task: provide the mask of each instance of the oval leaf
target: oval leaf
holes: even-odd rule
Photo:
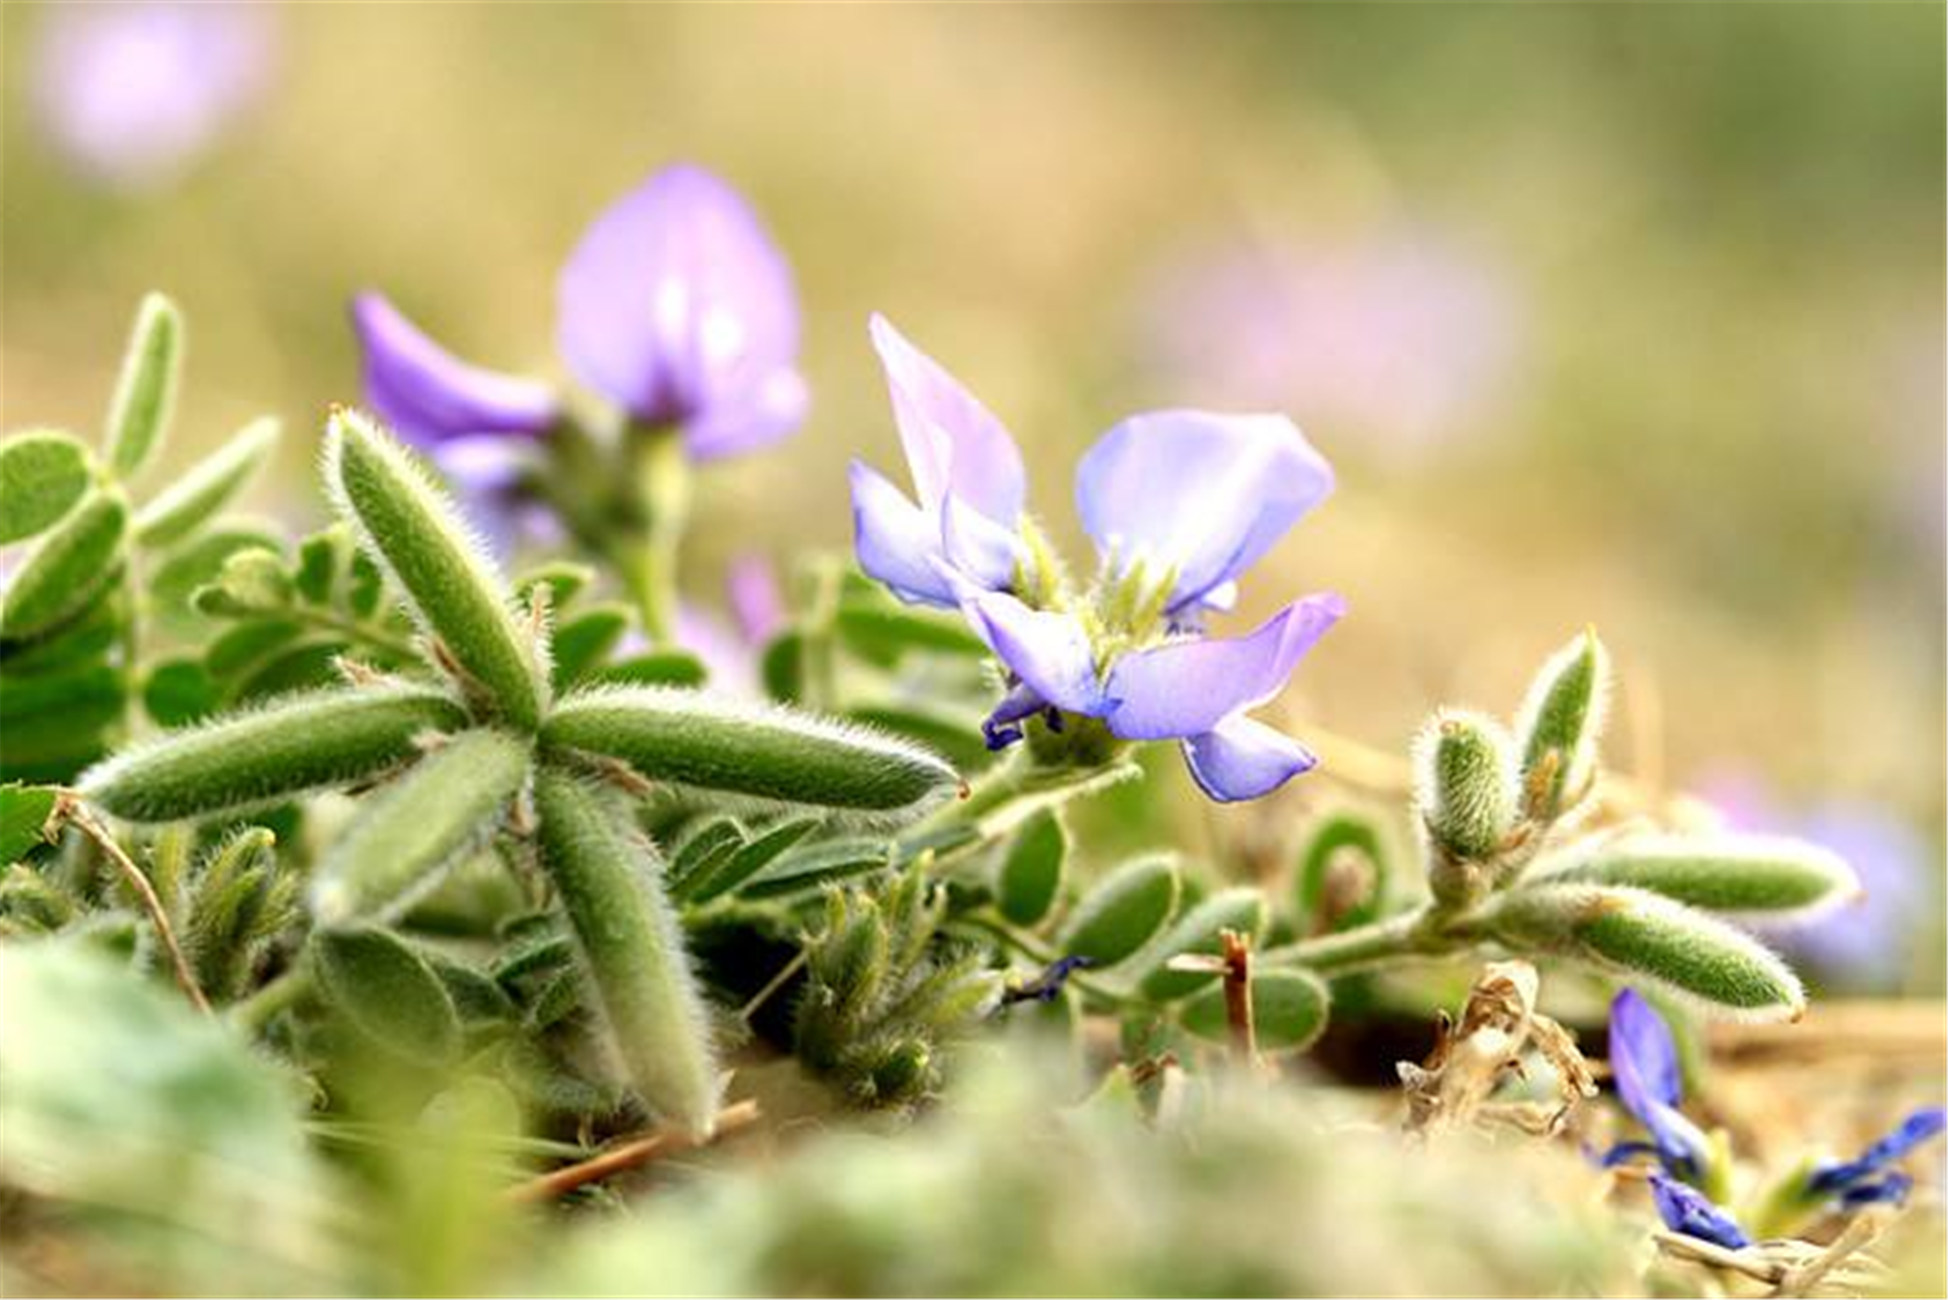
[[[94,493],[36,544],[0,600],[0,640],[25,640],[51,632],[67,620],[84,612],[115,576],[127,521],[127,507],[119,490],[111,489]]]
[[[1180,881],[1174,860],[1165,854],[1132,859],[1103,878],[1086,894],[1070,916],[1061,939],[1061,950],[1068,955],[1088,958],[1097,969],[1113,965],[1139,951],[1164,927],[1178,904]]]
[[[107,419],[106,444],[112,470],[123,479],[132,478],[151,461],[163,443],[174,404],[183,343],[183,321],[175,304],[163,294],[151,293],[144,298],[138,310]]]
[[[1012,840],[1000,864],[996,881],[996,902],[1003,916],[1016,925],[1032,926],[1046,916],[1059,893],[1068,846],[1067,835],[1055,811],[1045,809],[1028,819]]]
[[[1265,897],[1255,888],[1239,887],[1218,891],[1197,904],[1176,921],[1147,953],[1148,961],[1139,985],[1140,994],[1153,1001],[1170,1001],[1199,991],[1216,978],[1215,974],[1169,969],[1172,958],[1188,954],[1216,954],[1221,950],[1220,932],[1226,929],[1246,933],[1255,939],[1261,936],[1269,917]]]
[[[0,545],[7,545],[35,535],[58,523],[86,493],[91,482],[88,451],[78,439],[61,432],[36,430],[12,436],[0,445]]]
[[[1323,1032],[1329,1019],[1330,995],[1327,985],[1312,973],[1291,968],[1256,972],[1251,983],[1253,1019],[1257,1048],[1264,1053],[1298,1052],[1308,1049]],[[1229,1026],[1225,990],[1219,985],[1196,995],[1186,1002],[1181,1015],[1185,1028],[1203,1038],[1224,1043],[1229,1037]]]
[[[135,523],[136,540],[148,547],[166,546],[189,535],[223,508],[246,486],[274,451],[281,431],[278,420],[266,416],[252,422],[216,450],[163,489],[138,512]]]
[[[358,1030],[388,1050],[412,1060],[444,1065],[456,1056],[460,1040],[459,1017],[445,985],[415,950],[391,934],[375,927],[321,932],[313,938],[312,961],[320,991],[328,1002]]]

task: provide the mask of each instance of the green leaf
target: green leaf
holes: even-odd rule
[[[213,640],[205,652],[204,664],[212,678],[219,682],[229,683],[254,670],[299,639],[303,632],[303,625],[289,619],[267,618],[243,622],[227,629]]]
[[[152,668],[143,686],[144,707],[150,718],[161,727],[174,728],[202,721],[215,713],[221,706],[221,692],[202,663],[188,657],[163,661]]]
[[[609,603],[591,607],[556,624],[552,642],[554,682],[558,690],[564,690],[585,676],[605,659],[626,633],[631,621],[630,609],[618,604]]]
[[[34,546],[0,599],[0,640],[24,640],[48,634],[67,621],[84,613],[117,575],[128,510],[119,489],[95,491]]]
[[[804,694],[804,637],[796,631],[787,631],[775,637],[766,646],[760,659],[760,673],[767,695],[773,700],[788,704],[800,703]]]
[[[316,691],[163,735],[124,750],[82,777],[83,794],[110,814],[131,822],[166,822],[266,806],[306,792],[352,784],[416,755],[418,738],[429,731],[452,730],[466,723],[464,712],[444,693],[424,687],[400,685]]]
[[[0,865],[9,865],[20,861],[36,846],[50,841],[46,833],[58,800],[58,791],[48,787],[27,786],[16,783],[0,786]]]
[[[108,650],[119,642],[124,619],[119,602],[96,601],[89,610],[45,637],[26,643],[0,643],[0,669],[10,679],[47,674],[65,674],[80,666],[104,659]]]
[[[1695,907],[1726,913],[1775,915],[1822,908],[1860,897],[1861,885],[1851,868],[1834,853],[1813,844],[1784,837],[1736,835],[1643,835],[1568,850],[1566,859],[1541,869],[1539,881],[1634,886]]]
[[[442,871],[481,845],[495,830],[528,776],[529,757],[526,745],[511,735],[482,729],[449,740],[369,801],[357,819],[335,842],[316,871],[309,892],[309,907],[320,925],[330,927],[395,915],[436,882]]]
[[[524,572],[515,581],[516,600],[525,605],[535,589],[545,587],[549,592],[550,608],[558,612],[567,608],[581,592],[594,582],[597,572],[589,566],[567,561],[551,561]]]
[[[328,419],[324,458],[327,484],[339,513],[359,530],[366,548],[405,593],[421,627],[439,640],[464,678],[462,686],[478,693],[514,728],[531,732],[538,725],[548,700],[548,676],[532,632],[514,614],[507,585],[454,506],[395,440],[357,413],[340,409]]]
[[[376,927],[322,931],[313,937],[311,959],[320,989],[328,1003],[361,1032],[391,1052],[412,1060],[444,1065],[456,1057],[461,1039],[458,1015],[446,987],[415,950],[393,935]]]
[[[660,867],[648,842],[636,831],[626,809],[578,778],[544,768],[534,782],[542,859],[571,928],[612,1047],[642,1099],[676,1129],[705,1136],[714,1128],[719,1086],[704,1004],[687,960],[676,916],[660,885]]]
[[[1256,888],[1238,887],[1217,891],[1188,910],[1147,950],[1145,972],[1138,983],[1142,996],[1156,1002],[1172,1001],[1200,990],[1216,978],[1215,974],[1168,969],[1171,959],[1184,954],[1217,954],[1221,949],[1220,932],[1228,929],[1259,938],[1267,924],[1268,910],[1264,896]]]
[[[0,545],[7,545],[41,533],[61,520],[87,492],[91,479],[90,459],[85,445],[67,433],[49,430],[35,430],[9,436],[0,446]]]
[[[1605,720],[1610,670],[1607,653],[1592,628],[1553,655],[1534,678],[1518,716],[1517,733],[1521,750],[1521,776],[1525,813],[1538,821],[1551,822],[1586,793],[1594,776],[1599,743]]]
[[[597,666],[586,675],[591,682],[624,686],[655,686],[694,687],[702,685],[707,677],[706,667],[696,655],[681,650],[650,651],[612,664]]]
[[[1800,982],[1779,958],[1750,934],[1660,895],[1629,887],[1542,882],[1507,891],[1486,910],[1482,923],[1487,933],[1516,953],[1551,951],[1615,971],[1653,980],[1705,1003],[1762,1018],[1798,1018],[1806,1004]]]
[[[985,643],[971,632],[964,621],[875,601],[846,603],[836,612],[835,625],[840,641],[852,652],[872,662],[890,665],[912,651],[980,658],[990,653]]]
[[[738,891],[739,897],[752,900],[784,898],[815,891],[833,883],[885,869],[891,865],[889,847],[882,838],[849,838],[824,841],[790,851],[745,883]]]
[[[959,784],[957,773],[938,757],[897,739],[773,706],[754,705],[699,692],[662,688],[598,688],[562,700],[542,729],[543,745],[552,752],[581,751],[621,759],[650,781],[771,801],[878,814],[916,815]]]
[[[721,865],[703,874],[679,896],[679,901],[700,905],[737,888],[821,825],[821,818],[809,817],[785,820],[738,847],[726,856]]]
[[[1096,968],[1117,964],[1143,948],[1167,924],[1179,901],[1180,879],[1175,860],[1165,853],[1134,858],[1113,870],[1086,893],[1067,920],[1060,942],[1061,951],[1068,955],[1090,958]]]
[[[1301,1052],[1310,1047],[1326,1029],[1330,1007],[1330,993],[1326,984],[1308,971],[1279,969],[1255,972],[1251,982],[1251,1000],[1257,1049],[1265,1053]],[[1188,1031],[1212,1041],[1225,1042],[1230,1035],[1225,989],[1220,985],[1201,992],[1184,1003],[1181,1022]]]
[[[708,818],[693,827],[675,844],[667,866],[666,877],[671,894],[680,894],[690,881],[710,872],[746,841],[744,828],[732,817]]]
[[[216,581],[230,557],[253,548],[280,555],[283,543],[274,526],[250,520],[227,520],[214,525],[170,552],[154,572],[149,585],[156,616],[171,633],[187,640],[207,633],[212,624],[192,605],[192,597],[201,589]]]
[[[1054,810],[1042,810],[1027,820],[1014,836],[1000,862],[996,880],[996,902],[1004,918],[1017,925],[1033,926],[1049,913],[1060,890],[1069,841],[1063,826]]]
[[[344,679],[336,666],[350,648],[346,641],[328,636],[321,638],[304,639],[278,650],[240,675],[230,689],[230,700],[240,704],[273,699],[293,692],[340,684]]]
[[[0,678],[0,770],[4,778],[64,782],[106,750],[106,733],[123,721],[127,694],[121,672],[100,662],[63,673],[45,673],[19,679],[10,674]]]
[[[183,323],[177,307],[166,296],[154,292],[145,297],[139,308],[108,415],[105,444],[114,474],[125,480],[135,477],[152,459],[164,441],[174,404],[183,347]]]
[[[244,489],[273,453],[281,432],[278,420],[265,416],[252,422],[220,447],[174,480],[138,511],[135,523],[135,537],[143,546],[162,547],[183,539],[211,518]]]
[[[1297,871],[1297,910],[1301,923],[1320,930],[1342,930],[1375,919],[1384,907],[1390,871],[1386,842],[1378,822],[1363,814],[1344,810],[1327,814],[1312,829]]]

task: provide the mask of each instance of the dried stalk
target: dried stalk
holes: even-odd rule
[[[664,1156],[703,1146],[727,1134],[748,1127],[760,1118],[760,1108],[756,1100],[743,1100],[723,1109],[717,1116],[712,1136],[694,1140],[670,1131],[658,1131],[617,1145],[588,1159],[517,1184],[505,1193],[509,1200],[522,1204],[551,1201],[577,1188],[646,1164]]]

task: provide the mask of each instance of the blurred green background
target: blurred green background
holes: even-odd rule
[[[1587,622],[1603,631],[1624,675],[1612,758],[1654,783],[1727,782],[1758,791],[1785,820],[1833,801],[1918,836],[1923,916],[1939,918],[1944,775],[1943,441],[1944,11],[1938,4],[1458,5],[298,5],[269,12],[271,77],[225,131],[181,167],[140,187],[105,185],[61,156],[39,110],[51,6],[5,5],[3,425],[95,426],[136,296],[166,288],[189,312],[192,349],[177,464],[267,409],[293,433],[259,506],[319,518],[310,460],[322,409],[359,396],[346,298],[376,286],[454,351],[483,364],[553,375],[553,275],[588,218],[657,165],[687,158],[721,172],[751,195],[798,269],[814,418],[783,448],[709,472],[689,586],[710,593],[732,554],[847,545],[846,459],[899,460],[864,320],[881,309],[1001,413],[1029,453],[1036,509],[1074,546],[1068,475],[1076,454],[1118,417],[1149,406],[1277,407],[1290,413],[1341,470],[1341,491],[1246,584],[1247,616],[1309,589],[1340,589],[1354,612],[1315,654],[1281,704],[1294,718],[1394,752],[1437,701],[1511,708],[1534,661]],[[1939,920],[1905,982],[1940,987]],[[1263,807],[1211,816],[1275,817],[1324,791],[1306,781]]]

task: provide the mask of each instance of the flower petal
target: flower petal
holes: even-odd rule
[[[1025,475],[1018,447],[1002,423],[943,367],[915,347],[882,316],[872,316],[869,330],[886,376],[897,425],[921,505],[936,508],[948,492],[1004,528],[1012,529],[1025,500]]]
[[[364,384],[368,402],[385,421],[409,441],[423,448],[466,435],[540,434],[552,425],[560,412],[557,398],[545,384],[476,367],[452,356],[410,322],[380,294],[368,291],[355,296],[351,309],[352,321],[364,353]]]
[[[1610,1013],[1608,1054],[1620,1101],[1651,1133],[1661,1159],[1675,1171],[1697,1174],[1712,1160],[1709,1144],[1703,1133],[1676,1108],[1681,1098],[1681,1072],[1675,1044],[1666,1022],[1635,989],[1627,988],[1616,994]]]
[[[1751,1244],[1749,1237],[1729,1215],[1693,1187],[1654,1171],[1649,1176],[1654,1201],[1665,1224],[1671,1230],[1731,1249],[1742,1249]]]
[[[1287,418],[1277,415],[1230,416],[1182,410],[1137,415],[1113,427],[1085,455],[1077,470],[1076,499],[1084,526],[1101,551],[1124,568],[1139,558],[1148,559],[1156,570],[1175,569],[1171,609],[1196,602],[1250,568],[1299,519],[1331,493],[1335,480],[1330,466]]]
[[[862,569],[904,601],[952,609],[959,603],[942,570],[939,522],[915,505],[886,478],[862,462],[854,460],[849,471],[855,531],[855,551]]]
[[[967,597],[962,606],[977,631],[1009,670],[1048,704],[1077,714],[1100,715],[1109,704],[1097,671],[1091,639],[1081,621],[1067,613],[1033,610],[1018,599],[1005,593],[983,593]]]
[[[1237,715],[1224,721],[1210,731],[1184,740],[1183,749],[1189,770],[1201,789],[1216,802],[1248,801],[1273,792],[1291,778],[1312,769],[1319,761],[1311,752],[1273,728],[1249,718]]]
[[[1114,734],[1127,739],[1190,738],[1212,731],[1228,717],[1267,701],[1279,692],[1298,660],[1343,613],[1344,602],[1334,594],[1310,596],[1292,604],[1241,639],[1196,638],[1179,641],[1121,656],[1110,674],[1109,693],[1117,702],[1107,719]]]
[[[990,591],[1005,591],[1013,584],[1020,543],[1016,533],[962,502],[950,491],[941,501],[941,535],[944,556],[956,571],[979,588]]]
[[[558,335],[561,352],[579,379],[645,423],[683,423],[709,418],[719,405],[738,410],[770,409],[759,395],[797,356],[799,323],[791,270],[749,204],[725,181],[694,165],[665,167],[611,205],[589,226],[561,272],[558,284]],[[743,445],[765,440],[751,435]]]
[[[1904,1156],[1918,1145],[1941,1133],[1948,1122],[1948,1114],[1940,1106],[1918,1109],[1906,1117],[1895,1129],[1872,1144],[1856,1160],[1845,1162],[1829,1162],[1815,1170],[1808,1185],[1813,1192],[1845,1192]]]
[[[757,450],[790,434],[802,424],[810,406],[809,391],[801,374],[789,367],[781,367],[766,375],[754,376],[750,388],[707,407],[684,424],[685,444],[692,458],[700,462]]]

